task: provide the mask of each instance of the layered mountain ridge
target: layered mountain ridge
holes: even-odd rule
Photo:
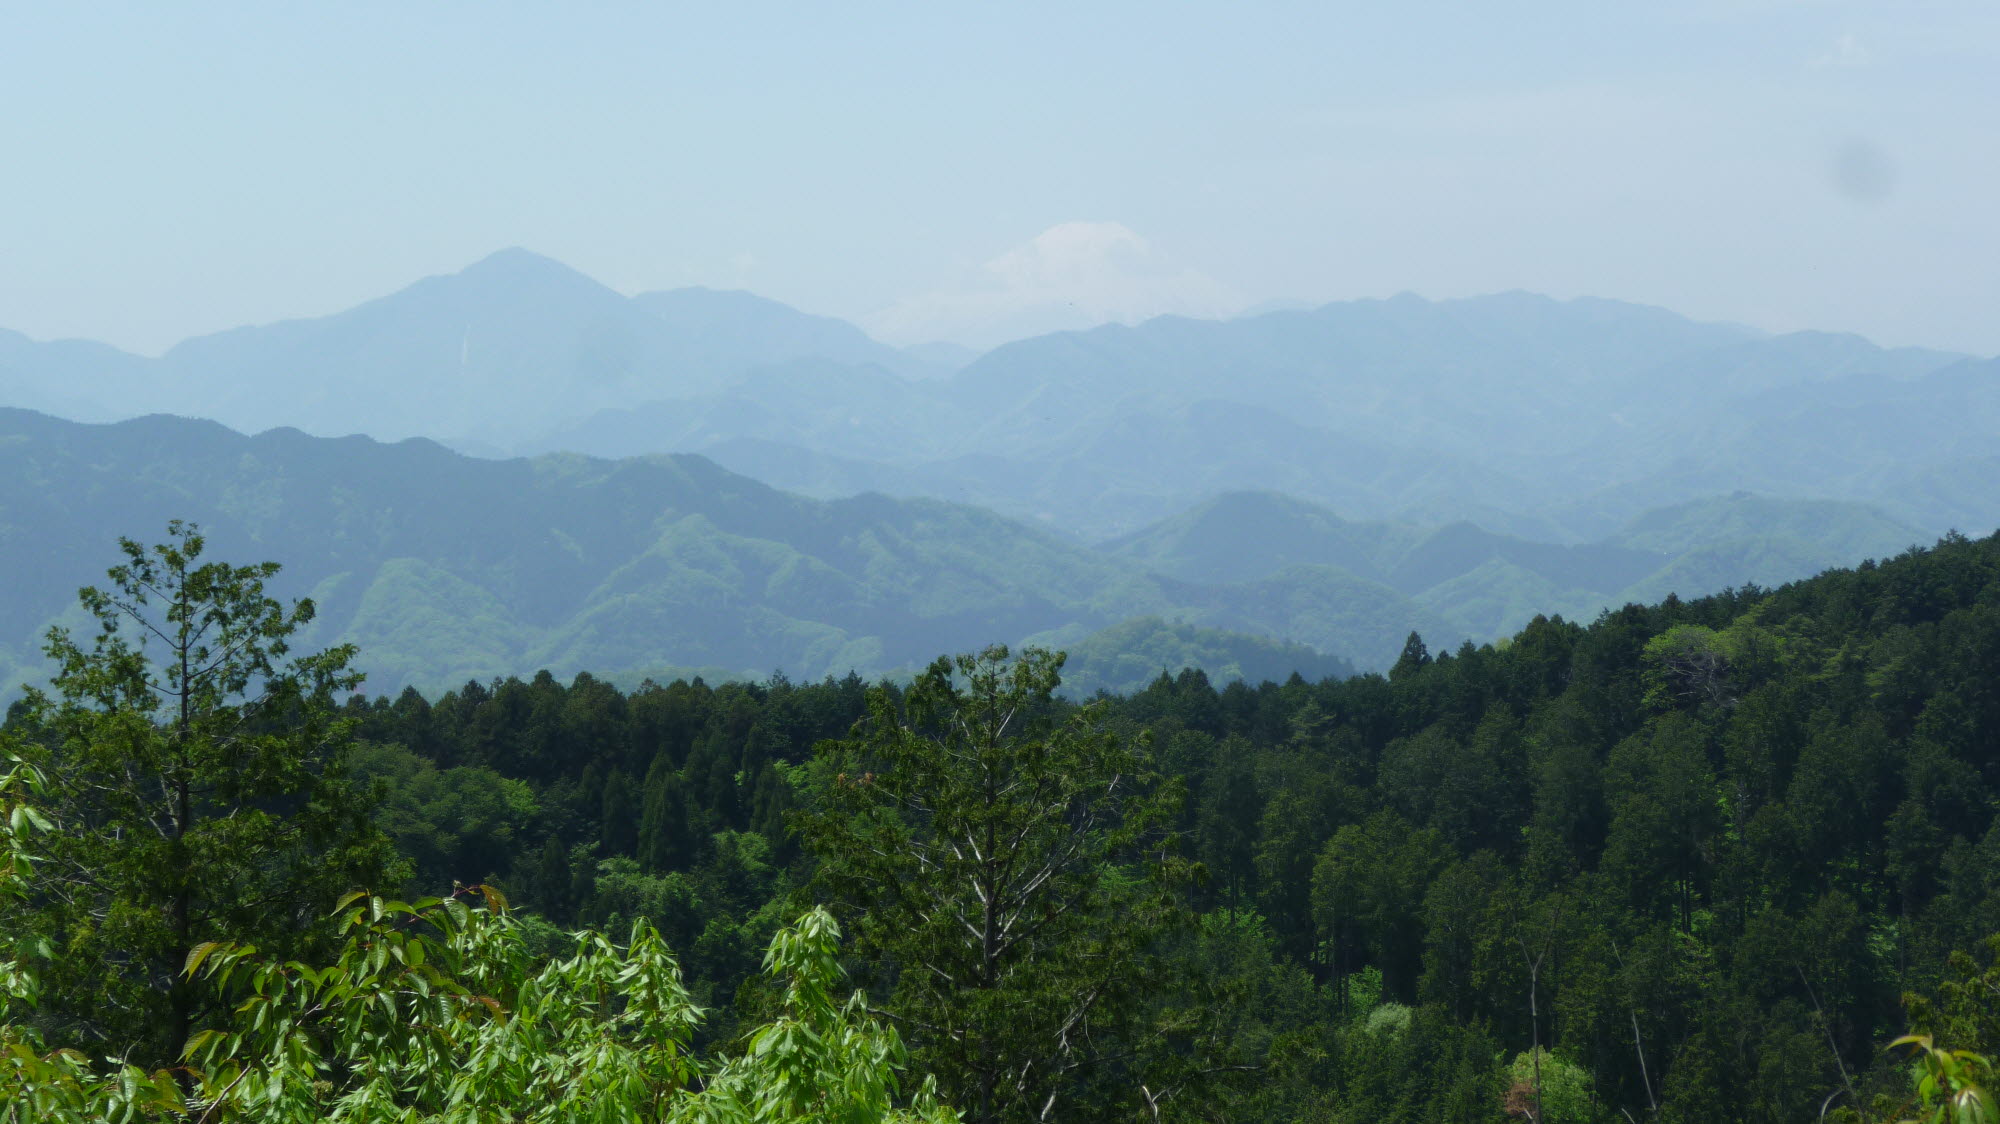
[[[976,357],[944,348],[891,349],[842,321],[809,315],[746,293],[685,290],[626,297],[551,259],[512,249],[332,316],[234,330],[188,341],[152,361],[76,340],[42,344],[0,332],[0,402],[96,422],[158,412],[213,418],[246,433],[287,425],[318,435],[427,436],[485,455],[571,451],[606,457],[696,451],[751,477],[825,499],[871,489],[973,502],[1089,542],[1115,538],[1229,490],[1280,490],[1356,518],[1439,524],[1461,520],[1520,537],[1577,543],[1600,539],[1645,510],[1732,492],[1868,502],[1931,533],[2000,526],[2000,498],[1955,481],[1994,473],[2000,458],[2000,366],[1938,351],[1878,347],[1857,336],[1815,332],[1774,335],[1607,299],[1556,300],[1522,292],[1435,302],[1407,294],[1212,322],[1172,317],[1018,340]]]
[[[1352,522],[1285,496],[1234,493],[1100,550],[966,504],[872,493],[821,501],[773,489],[690,454],[608,460],[569,454],[499,460],[470,457],[424,439],[317,438],[286,428],[247,437],[214,423],[158,415],[104,426],[75,423],[20,409],[0,410],[0,565],[13,579],[0,594],[0,676],[11,686],[36,673],[39,634],[73,618],[74,592],[115,559],[112,536],[154,537],[168,516],[200,522],[218,558],[284,562],[283,594],[313,596],[320,610],[307,642],[359,644],[373,689],[439,688],[539,667],[636,679],[647,674],[893,674],[994,640],[1076,648],[1078,685],[1130,688],[1136,660],[1211,667],[1220,675],[1387,667],[1411,630],[1443,645],[1502,636],[1538,613],[1593,614],[1633,589],[1688,573],[1679,592],[1798,577],[1841,561],[1899,552],[1918,533],[1860,505],[1835,505],[1799,516],[1805,525],[1839,528],[1840,536],[1792,540],[1797,549],[1758,572],[1726,532],[1763,500],[1751,496],[1641,520],[1622,542],[1574,546],[1533,543],[1462,524],[1432,529]]]
[[[181,516],[202,520],[232,557],[275,557],[327,607],[320,638],[363,642],[383,681],[433,686],[540,665],[620,674],[696,666],[730,674],[895,672],[943,651],[998,640],[1061,643],[1129,672],[1132,651],[1237,670],[1319,658],[1385,667],[1412,629],[1441,644],[1501,637],[1541,612],[1586,616],[1619,602],[1780,581],[1890,553],[1953,529],[1982,533],[2000,523],[2000,363],[1810,331],[1778,336],[1623,302],[1510,293],[1442,302],[1402,295],[1207,322],[1173,317],[1019,340],[978,356],[943,346],[898,351],[845,324],[744,293],[691,289],[626,297],[557,262],[514,249],[340,313],[201,336],[150,360],[84,341],[39,342],[0,332],[0,454],[8,498],[0,547],[19,580],[0,606],[1,671],[33,665],[34,636],[102,566],[109,540]]]

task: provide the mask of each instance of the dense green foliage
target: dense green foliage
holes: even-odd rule
[[[305,920],[350,886],[381,881],[395,863],[387,840],[369,824],[367,801],[342,776],[351,722],[335,716],[335,697],[358,686],[345,648],[287,658],[289,636],[313,616],[309,601],[286,608],[263,592],[276,564],[245,567],[201,560],[205,542],[193,528],[174,523],[167,543],[149,549],[124,539],[124,561],[110,571],[110,589],[85,588],[81,600],[99,627],[87,648],[61,628],[50,632],[48,652],[59,668],[50,694],[31,690],[11,718],[34,737],[27,751],[44,763],[52,784],[50,811],[65,827],[49,837],[31,925],[60,950],[45,973],[45,1015],[53,1034],[154,1065],[172,1060],[214,999],[175,976],[193,947],[215,939],[257,940],[276,951],[300,952]]]
[[[376,822],[410,858],[413,890],[496,884],[531,915],[515,924],[523,971],[564,947],[560,927],[638,934],[605,956],[672,948],[689,1001],[714,1013],[679,1032],[689,1052],[728,1050],[785,1003],[759,975],[757,953],[817,899],[853,913],[852,962],[915,1057],[977,1119],[1032,1117],[1049,1094],[1080,1118],[1415,1120],[1881,1120],[1977,1105],[1996,1044],[1990,935],[1999,931],[2000,539],[1962,540],[1784,587],[1625,607],[1586,626],[1542,618],[1503,644],[1434,654],[1414,635],[1389,675],[1216,687],[1192,670],[1083,706],[1052,695],[1055,661],[1040,654],[940,664],[908,687],[860,681],[646,684],[628,693],[593,678],[477,681],[440,697],[351,698],[355,775],[381,787]],[[975,903],[1016,910],[1036,930],[1015,977],[951,917]],[[991,1055],[1050,1082],[1014,1103],[980,1096]],[[1077,1000],[1104,1040],[1048,1046]],[[1017,863],[951,849],[988,831],[1019,843]],[[1130,969],[1090,1003],[1108,957]],[[8,729],[32,741],[40,718],[17,709]],[[1039,886],[1006,880],[1036,868],[1051,871]]]
[[[897,1097],[903,1046],[856,994],[838,998],[838,926],[820,909],[773,935],[763,966],[781,985],[769,1024],[746,1035],[744,1051],[697,1068],[688,1047],[701,1016],[659,931],[641,918],[623,944],[580,931],[564,956],[551,933],[523,928],[491,887],[453,892],[407,904],[353,891],[341,898],[330,923],[316,919],[334,886],[386,879],[390,852],[343,773],[351,720],[332,716],[332,693],[358,685],[343,648],[287,659],[290,636],[314,614],[310,601],[287,608],[263,593],[278,567],[201,563],[204,539],[180,522],[152,549],[126,539],[108,591],[85,587],[80,598],[101,629],[88,650],[57,628],[48,637],[56,698],[32,690],[0,734],[0,923],[9,957],[0,963],[0,1121],[216,1121],[825,1121],[846,1124],[949,1119],[928,1089]]]
[[[1190,672],[1105,704],[1110,728],[1151,732],[1155,768],[1185,785],[1179,847],[1209,875],[1188,901],[1200,913],[1251,918],[1213,985],[1268,993],[1237,1033],[1279,1046],[1258,1095],[1277,1116],[1317,1103],[1357,1119],[1450,1117],[1458,1104],[1499,1112],[1503,1064],[1537,1040],[1588,1075],[1596,1108],[1678,1120],[1804,1118],[1849,1081],[1864,1099],[1897,1082],[1880,1047],[1904,1027],[1897,997],[1937,986],[1951,948],[1967,948],[2000,926],[1991,747],[2000,731],[2000,542],[1952,539],[1933,549],[1786,587],[1622,609],[1588,626],[1539,620],[1506,644],[1432,656],[1414,644],[1391,677],[1216,688]],[[710,995],[732,995],[749,970],[726,950],[754,946],[766,902],[805,886],[814,860],[769,812],[810,797],[809,748],[867,716],[862,682],[649,686],[627,697],[587,678],[571,688],[547,678],[369,704],[359,712],[371,740],[401,744],[449,769],[486,769],[527,780],[537,795],[510,867],[455,868],[462,880],[497,874],[561,919],[614,917],[645,900],[712,955],[689,970]],[[653,835],[651,858],[603,816],[623,802],[683,807],[684,835]],[[1371,1042],[1406,1033],[1411,1057],[1390,1071],[1373,1067]],[[1535,1014],[1528,1006],[1528,952],[1545,948]]]
[[[1172,890],[1171,841],[1161,833],[1178,805],[1178,792],[1160,785],[1146,754],[1105,728],[1101,704],[1053,715],[1062,657],[1031,649],[1012,662],[1000,648],[935,664],[900,698],[878,689],[853,737],[820,744],[814,769],[815,804],[794,820],[819,864],[818,881],[852,914],[857,953],[894,979],[889,1008],[921,1044],[918,1059],[974,1124],[1112,1114],[1138,1087],[1149,1102],[1182,1095],[1153,1053],[1175,1017],[1152,1000],[1170,987],[1199,982],[1200,964],[1176,974],[1158,955],[1161,937],[1189,920]]]
[[[763,965],[782,994],[771,1022],[748,1035],[744,1052],[703,1061],[688,1046],[700,1017],[659,934],[641,921],[622,945],[588,932],[554,955],[536,951],[493,891],[482,889],[474,901],[429,899],[410,904],[354,893],[343,898],[327,930],[339,939],[328,962],[284,961],[243,942],[207,942],[191,950],[179,975],[189,986],[206,986],[234,1004],[188,1039],[178,1065],[149,1071],[121,1057],[101,1066],[73,1047],[50,1050],[36,1028],[13,1021],[43,1000],[39,967],[51,954],[42,946],[0,964],[0,1119],[12,1124],[84,1124],[102,1121],[353,1122],[593,1121],[602,1124],[679,1121],[707,1124],[940,1124],[953,1118],[924,1086],[899,1097],[903,1052],[897,1034],[867,1014],[864,995],[839,996],[838,927],[819,909],[775,935]],[[56,826],[38,809],[47,781],[34,765],[13,756],[0,784],[0,903],[36,896],[32,875]]]

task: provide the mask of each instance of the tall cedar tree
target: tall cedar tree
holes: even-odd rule
[[[1164,1042],[1150,995],[1158,985],[1160,939],[1185,919],[1164,857],[1173,849],[1162,830],[1177,810],[1177,792],[1158,783],[1145,751],[1107,731],[1095,706],[1062,713],[1054,702],[1062,655],[1030,648],[1011,661],[1004,646],[933,663],[906,692],[900,712],[892,692],[877,689],[854,736],[819,744],[816,805],[795,819],[820,861],[819,876],[852,917],[856,952],[894,976],[888,1011],[904,1028],[919,1068],[937,1074],[947,1098],[975,1124],[1088,1116],[1162,1097],[1181,1079],[1146,1064]]]
[[[50,836],[32,905],[59,952],[50,965],[43,1019],[55,1043],[82,1045],[149,1064],[170,1061],[209,1015],[210,996],[180,971],[192,950],[210,940],[254,941],[272,952],[303,951],[306,933],[342,891],[382,879],[395,859],[388,842],[368,821],[366,803],[341,774],[351,723],[334,718],[334,697],[359,685],[348,646],[288,659],[288,638],[314,616],[309,600],[285,608],[263,590],[279,566],[200,562],[205,542],[194,525],[173,521],[166,543],[149,548],[121,539],[125,561],[109,570],[110,590],[83,588],[79,597],[100,628],[88,649],[61,628],[51,629],[45,650],[58,666],[50,693],[31,691],[14,724],[46,760],[62,832]]]

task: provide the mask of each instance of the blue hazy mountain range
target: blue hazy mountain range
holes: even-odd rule
[[[1995,500],[1914,493],[1895,484],[1897,474],[1958,475],[1965,464],[2000,455],[2000,428],[1980,426],[2000,388],[1994,365],[1931,351],[1880,349],[1857,337],[1806,333],[1771,338],[1631,305],[1514,295],[1433,303],[1406,297],[1217,323],[1168,319],[1011,343],[911,395],[870,390],[871,410],[839,427],[808,405],[793,415],[767,405],[752,424],[722,430],[706,420],[744,409],[733,394],[620,411],[563,433],[556,444],[631,453],[633,435],[681,426],[688,444],[743,472],[820,495],[866,486],[938,494],[1039,520],[1094,540],[1125,533],[1224,490],[1271,489],[1298,495],[1354,517],[1436,523],[1468,519],[1495,530],[1559,541],[1594,540],[1651,508],[1744,489],[1797,498],[1864,500],[1929,529],[1991,529],[2000,519]]]
[[[250,433],[284,425],[331,437],[361,432],[384,439],[432,434],[498,449],[544,433],[553,422],[632,402],[719,391],[756,368],[801,359],[920,376],[950,369],[877,343],[844,321],[808,315],[748,293],[693,288],[626,297],[554,261],[520,250],[507,249],[452,275],[427,278],[390,295],[327,317],[240,328],[184,341],[156,360],[71,341],[36,345],[14,335],[0,337],[0,389],[13,405],[29,405],[81,420],[111,420],[159,412],[210,418]]]
[[[245,551],[287,561],[329,604],[325,634],[364,642],[384,682],[432,685],[541,664],[636,674],[670,666],[757,672],[891,671],[956,645],[1034,637],[1116,657],[1111,645],[1247,669],[1306,650],[1379,668],[1413,627],[1439,643],[1500,636],[1541,611],[1585,616],[1620,600],[1786,580],[1959,530],[1982,533],[2000,523],[2000,363],[1822,333],[1767,334],[1620,302],[1508,294],[1444,302],[1404,296],[1206,321],[1171,318],[1026,339],[977,355],[945,345],[895,350],[851,326],[744,293],[691,289],[626,297],[554,261],[513,249],[333,316],[233,330],[187,341],[154,360],[85,341],[38,342],[0,331],[0,406],[9,406],[7,548],[18,573],[53,580],[0,606],[0,660],[30,661],[33,635],[102,564],[107,543],[176,515],[203,519]],[[165,413],[214,420],[68,428],[24,410],[92,423]],[[67,472],[97,489],[64,493]],[[45,493],[71,495],[65,518]]]
[[[83,421],[161,412],[210,418],[247,433],[284,425],[317,435],[426,436],[478,453],[570,451],[607,456],[696,451],[758,479],[825,499],[871,489],[979,503],[1090,542],[1119,536],[1226,490],[1281,490],[1359,518],[1439,524],[1463,519],[1521,536],[1571,542],[1596,539],[1652,508],[1747,489],[1770,495],[1867,501],[1926,530],[1986,530],[2000,522],[1995,493],[1953,482],[1994,472],[2000,446],[1995,367],[1944,352],[1879,348],[1858,337],[1805,332],[1775,336],[1610,300],[1557,301],[1521,292],[1446,302],[1404,296],[1214,321],[1170,318],[1020,340],[976,357],[948,348],[890,349],[841,321],[807,315],[749,294],[694,289],[625,297],[550,259],[512,249],[339,314],[200,336],[150,360],[84,342],[37,343],[0,334],[0,401]]]

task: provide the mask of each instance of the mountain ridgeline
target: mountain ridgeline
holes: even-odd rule
[[[426,279],[388,296],[331,316],[235,329],[185,341],[153,360],[82,342],[36,343],[0,332],[0,390],[15,404],[84,420],[113,420],[151,412],[207,417],[250,432],[288,425],[331,437],[361,432],[384,439],[431,435],[498,449],[541,434],[554,420],[659,396],[665,387],[682,394],[719,390],[753,369],[803,359],[921,375],[946,369],[875,342],[846,322],[804,314],[748,293],[693,288],[627,297],[557,263],[517,249],[497,253],[454,275]]]
[[[1098,549],[972,506],[875,494],[821,501],[775,490],[698,457],[476,459],[424,440],[328,439],[280,429],[249,438],[215,424],[163,416],[90,426],[19,410],[0,410],[1,561],[12,579],[0,594],[0,668],[10,688],[38,672],[39,636],[105,566],[103,527],[149,527],[165,512],[200,523],[218,548],[236,556],[290,558],[282,588],[317,602],[310,642],[358,644],[375,689],[441,688],[545,666],[565,676],[587,669],[621,682],[699,671],[712,676],[900,674],[942,650],[1024,640],[1073,648],[1072,689],[1134,690],[1160,671],[1199,666],[1221,679],[1388,668],[1413,630],[1442,642],[1495,639],[1541,613],[1588,618],[1639,589],[1695,593],[1748,582],[1776,584],[1833,564],[1898,553],[1921,534],[1859,504],[1797,504],[1742,496],[1653,513],[1603,543],[1566,546],[1520,540],[1460,524],[1439,528],[1351,522],[1299,501],[1263,493],[1232,494]]]
[[[694,451],[771,485],[826,499],[873,491],[974,503],[1091,543],[1129,533],[1228,491],[1279,491],[1354,518],[1435,527],[1463,520],[1522,538],[1561,543],[1597,542],[1649,510],[1736,493],[1868,503],[1932,537],[1954,527],[1977,534],[2000,523],[2000,367],[1966,357],[1825,333],[1768,334],[1605,299],[1558,301],[1521,292],[1435,302],[1407,295],[1211,322],[1169,317],[1020,340],[975,357],[941,348],[888,348],[847,324],[742,293],[689,289],[626,297],[554,261],[515,249],[340,313],[198,337],[153,360],[82,342],[38,343],[0,331],[0,403],[93,422],[160,412],[210,418],[247,433],[282,426],[321,436],[430,437],[482,455],[563,451],[610,457]]]
[[[320,603],[314,640],[358,643],[379,688],[446,686],[540,667],[636,680],[696,668],[711,676],[906,674],[938,652],[1004,639],[1069,647],[1072,690],[1133,689],[1158,670],[1197,665],[1215,675],[1388,668],[1413,630],[1444,644],[1502,638],[1539,614],[1586,621],[1619,604],[1786,581],[1999,520],[2000,365],[1815,332],[1775,336],[1609,300],[1556,301],[1521,293],[1436,302],[1405,296],[1211,321],[1171,318],[1019,340],[984,354],[886,347],[852,326],[746,294],[695,289],[625,296],[551,260],[513,249],[341,313],[201,336],[150,360],[81,341],[42,343],[0,332],[0,517],[14,581],[0,595],[0,691],[40,673],[38,636],[100,567],[101,532],[192,517],[228,548],[291,560],[287,589]]]

